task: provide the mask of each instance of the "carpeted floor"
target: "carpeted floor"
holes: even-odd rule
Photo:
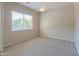
[[[12,56],[77,56],[78,54],[77,53],[73,42],[64,40],[55,39],[51,39],[39,37],[40,38],[38,38],[27,40],[23,42],[10,46],[5,48],[5,50],[2,54],[1,52],[1,55]]]

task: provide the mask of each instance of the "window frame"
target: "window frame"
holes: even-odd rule
[[[11,11],[11,17],[12,15],[11,19],[12,21],[11,22],[12,26],[11,24],[11,30],[12,32],[16,31],[20,31],[31,30],[33,29],[33,15],[28,14],[20,12],[15,11]],[[26,15],[31,16],[32,24],[30,29],[30,26],[29,28],[27,24],[25,29],[23,25],[23,28],[15,29],[13,29],[13,15],[12,14],[13,12],[18,13],[19,13],[23,14],[22,18],[23,17],[22,21],[23,19],[23,23],[25,18],[24,16]],[[24,23],[22,24],[24,25]]]

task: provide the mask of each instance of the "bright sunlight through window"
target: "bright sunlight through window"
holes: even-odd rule
[[[12,31],[16,31],[23,30],[32,29],[33,28],[32,19],[33,21],[32,16],[32,15],[25,14],[13,11],[12,12]]]

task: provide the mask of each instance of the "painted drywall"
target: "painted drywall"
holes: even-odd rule
[[[74,40],[74,9],[73,5],[69,5],[59,8],[48,11],[40,14],[41,15],[40,18],[40,36],[51,38],[55,38],[60,39],[72,41]]]
[[[4,8],[4,3],[0,2],[0,51],[4,51],[3,50],[4,43],[3,45],[4,41],[4,28],[3,30],[4,26],[3,27],[4,22],[3,24],[4,18],[4,14],[3,13],[4,9],[3,6]]]
[[[75,6],[75,45],[79,55],[79,3],[75,3],[74,8]]]
[[[38,13],[33,10],[30,9],[17,3],[11,2],[12,3],[7,2],[5,3],[4,4],[4,15],[5,13],[4,18],[4,27],[5,31],[4,29],[5,39],[4,37],[5,41],[4,39],[5,45],[5,46],[10,45],[14,43],[18,43],[17,42],[29,39],[33,38],[38,36]],[[12,23],[11,25],[12,20],[11,15],[11,11],[16,11],[28,14],[33,16],[33,29],[32,30],[28,30],[18,31],[12,32]]]
[[[2,50],[2,46],[1,41],[2,41],[1,36],[1,2],[0,4],[0,50]]]

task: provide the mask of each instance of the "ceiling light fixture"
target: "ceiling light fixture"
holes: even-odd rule
[[[44,2],[41,2],[41,5],[40,12],[44,12],[45,11],[45,7]]]

